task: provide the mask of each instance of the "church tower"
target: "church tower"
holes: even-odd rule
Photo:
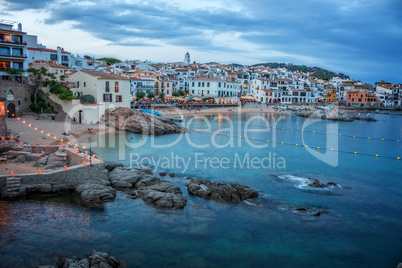
[[[185,57],[183,63],[185,65],[189,65],[191,61],[190,60],[190,54],[187,52],[185,55]]]

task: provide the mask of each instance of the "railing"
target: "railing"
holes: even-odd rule
[[[0,43],[14,44],[17,45],[27,45],[27,43],[25,42],[18,42],[14,41],[2,40],[0,38]]]
[[[1,57],[8,57],[13,58],[11,57],[18,58],[27,58],[27,55],[13,55],[7,54],[9,55],[5,54],[0,54]]]

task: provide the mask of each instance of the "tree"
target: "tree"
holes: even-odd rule
[[[136,97],[139,99],[144,98],[146,94],[144,92],[140,91],[136,93]]]
[[[165,93],[161,91],[159,94],[159,97],[163,99],[165,95]]]
[[[180,95],[178,96],[185,96],[186,93],[182,90],[180,89],[176,92]]]
[[[114,58],[110,58],[104,57],[106,58],[100,58],[96,60],[105,61],[106,63],[106,64],[110,66],[111,65],[115,63],[118,63],[122,61],[119,60]]]
[[[154,98],[155,98],[155,94],[153,92],[149,92],[147,95],[147,97],[151,99]]]
[[[30,73],[32,82],[35,89],[34,96],[34,101],[35,105],[37,105],[38,95],[39,90],[41,87],[49,85],[51,82],[56,83],[55,79],[56,79],[55,75],[51,73],[48,73],[47,69],[46,68],[42,66],[42,67],[38,69],[34,68],[29,68],[27,71]]]
[[[5,71],[8,75],[16,77],[21,77],[23,72],[23,71],[20,70],[16,68],[10,68]]]
[[[84,58],[87,59],[91,59],[93,58],[87,55],[84,55]]]
[[[172,96],[177,97],[181,96],[180,95],[177,91],[173,91],[172,94]]]

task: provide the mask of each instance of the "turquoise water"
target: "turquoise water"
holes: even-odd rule
[[[175,211],[156,209],[120,193],[114,202],[94,207],[81,204],[78,196],[67,194],[60,196],[36,196],[25,200],[11,201],[0,201],[0,260],[3,267],[30,267],[55,261],[54,256],[69,254],[85,256],[93,249],[106,252],[125,260],[128,266],[151,267],[395,267],[402,259],[402,181],[401,162],[395,158],[402,157],[402,145],[396,141],[402,138],[402,117],[394,115],[374,115],[378,122],[343,122],[319,121],[304,127],[307,119],[291,115],[283,117],[275,124],[281,115],[252,114],[234,115],[227,117],[198,116],[189,126],[196,130],[179,139],[179,135],[156,136],[152,139],[138,134],[111,135],[104,138],[93,138],[80,145],[91,148],[106,161],[118,161],[128,166],[142,164],[181,175],[170,182],[181,187],[188,200],[185,210]],[[255,204],[220,204],[188,195],[184,184],[189,181],[189,177],[202,177],[217,181],[244,183],[258,190],[260,195]],[[336,182],[338,186],[316,190],[306,186],[305,177],[316,178],[323,183]],[[322,211],[318,218],[309,213],[296,212],[295,207],[306,207],[312,212]],[[254,166],[240,165],[247,154],[256,161]],[[189,162],[187,169],[172,160],[172,155]],[[306,149],[305,145],[320,153],[327,153],[329,157],[315,156]],[[205,160],[214,158],[224,162],[220,167]],[[191,142],[210,146],[197,149]],[[257,162],[265,157],[263,169]],[[244,130],[246,122],[249,131],[247,135]],[[223,128],[232,128],[233,132],[227,132]],[[254,148],[259,145],[268,147]],[[155,165],[160,158],[160,165]]]

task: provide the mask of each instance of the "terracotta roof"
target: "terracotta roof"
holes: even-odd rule
[[[105,72],[99,71],[85,71],[81,70],[81,72],[85,73],[94,77],[100,77],[100,79],[120,80],[128,80],[128,78],[118,75],[113,74],[109,74]]]
[[[28,46],[27,50],[37,51],[48,52],[53,52],[57,53],[57,50],[51,49],[46,49],[30,48]],[[70,54],[72,53],[63,50],[61,52],[66,54]]]
[[[59,68],[70,69],[69,67],[62,65],[59,64],[54,62],[46,62],[46,65],[47,63],[50,67]]]

